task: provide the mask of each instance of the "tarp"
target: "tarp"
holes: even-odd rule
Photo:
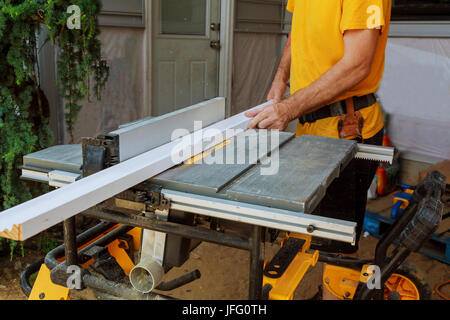
[[[389,114],[388,133],[394,145],[401,151],[407,151],[409,155],[416,154],[422,159],[428,157],[443,159],[450,159],[450,39],[440,38],[390,38],[387,46],[385,71],[383,80],[378,93],[384,109]]]
[[[245,110],[252,105],[257,105],[266,101],[267,94],[270,89],[274,76],[277,70],[281,54],[281,35],[274,34],[252,33],[242,33],[236,32],[234,38],[233,61],[232,96],[232,114],[236,114]]]
[[[74,129],[75,142],[79,143],[82,137],[93,137],[117,129],[118,126],[141,118],[145,115],[144,99],[145,57],[143,48],[144,42],[144,31],[139,29],[127,28],[102,27],[99,38],[102,45],[102,57],[107,60],[110,70],[110,74],[104,90],[103,89],[101,101],[97,101],[92,91],[90,101],[84,101],[80,104],[83,106]],[[67,143],[70,137],[67,133],[65,137]]]

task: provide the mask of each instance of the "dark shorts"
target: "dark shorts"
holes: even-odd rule
[[[366,208],[368,190],[376,172],[378,166],[378,162],[358,159],[353,159],[341,174],[339,178],[335,179],[329,187],[325,196],[314,212],[314,214],[327,217],[356,222],[356,246],[343,242],[313,237],[311,248],[327,252],[351,254],[358,250],[358,244],[361,234]],[[380,130],[374,137],[357,142],[372,145],[382,145],[384,133],[384,130]]]

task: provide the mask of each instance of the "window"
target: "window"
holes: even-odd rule
[[[161,34],[197,35],[205,35],[206,29],[207,0],[161,0],[161,17],[162,22],[161,29]]]
[[[392,20],[415,21],[445,20],[450,21],[450,0],[393,0],[392,15]]]

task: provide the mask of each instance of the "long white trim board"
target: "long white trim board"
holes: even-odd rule
[[[14,207],[0,213],[0,236],[16,240],[25,240],[67,219],[93,206],[170,168],[211,147],[211,137],[203,136],[206,132],[210,132],[213,128],[217,133],[214,141],[218,144],[223,142],[225,133],[229,133],[228,129],[246,129],[249,119],[243,113],[234,116],[216,123],[182,138],[168,143],[73,183]],[[182,151],[177,164],[172,161],[172,153],[174,149]],[[269,102],[253,108],[259,108],[273,103]],[[228,134],[227,139],[233,136]],[[193,150],[193,154],[188,153]]]

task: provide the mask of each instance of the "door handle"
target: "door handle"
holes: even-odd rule
[[[220,31],[220,23],[211,23],[209,26],[209,28],[213,31]]]
[[[220,49],[221,47],[220,41],[218,40],[214,40],[210,42],[210,47],[214,49]]]
[[[210,29],[213,31],[220,31],[220,23],[211,23],[210,25]]]

